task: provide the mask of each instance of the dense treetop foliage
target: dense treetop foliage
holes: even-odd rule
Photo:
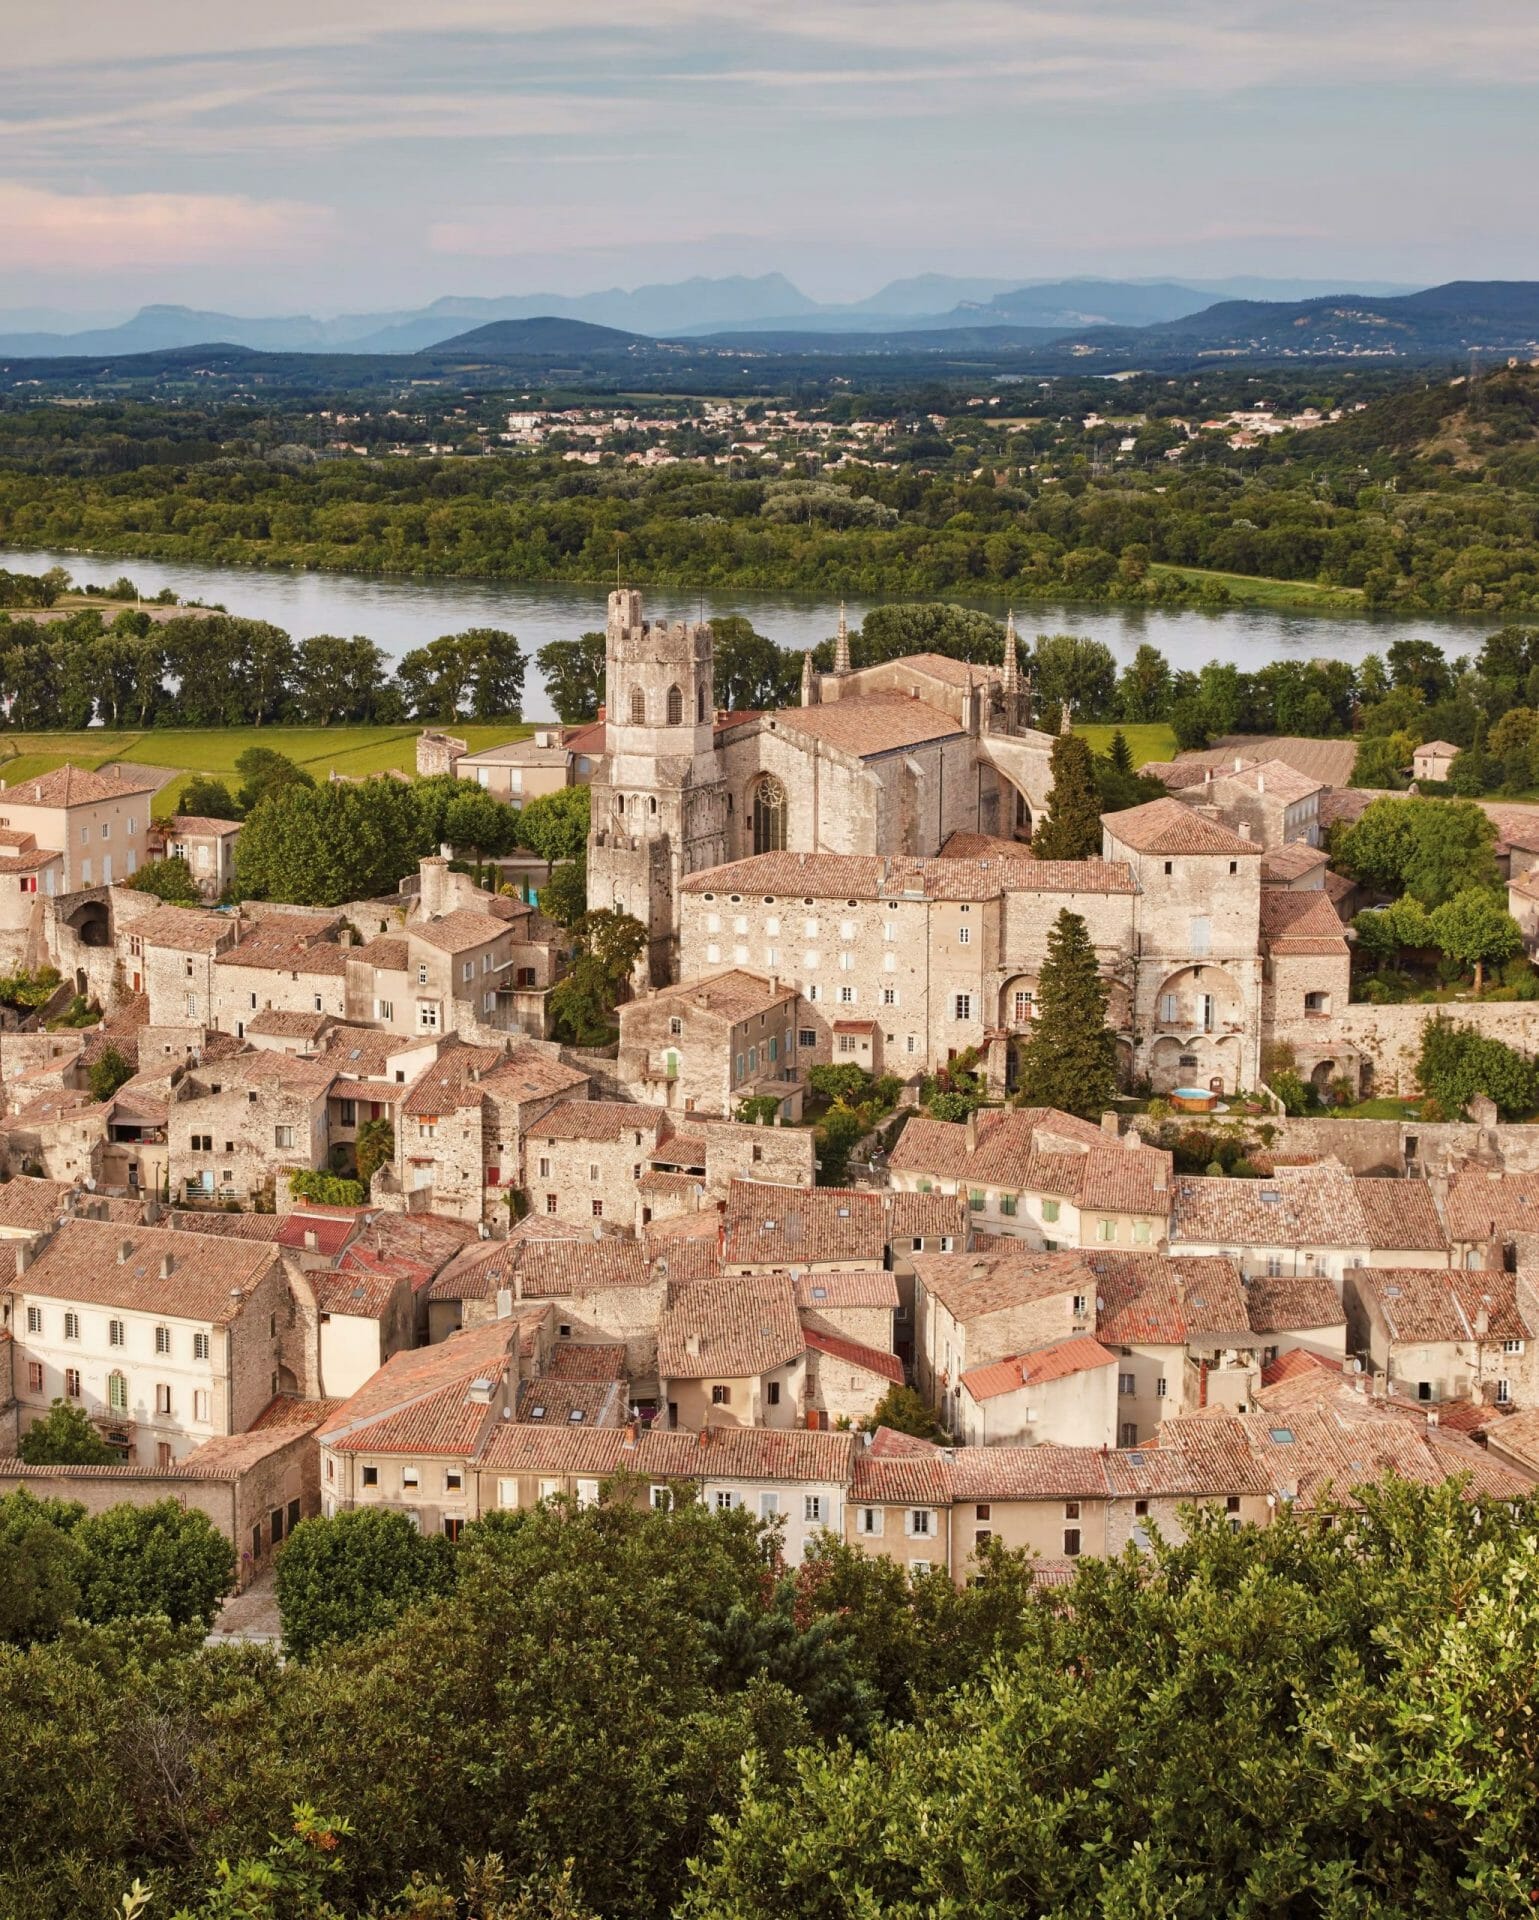
[[[1189,1916],[1528,1914],[1539,1868],[1539,1804],[1527,1717],[1539,1667],[1539,1584],[1532,1565],[1536,1511],[1389,1483],[1348,1509],[1231,1533],[1222,1512],[1195,1521],[1188,1540],[1079,1566],[1069,1589],[1035,1587],[1028,1563],[991,1545],[970,1588],[833,1545],[792,1570],[748,1512],[559,1502],[478,1522],[415,1574],[357,1523],[309,1522],[294,1535],[285,1622],[328,1623],[285,1663],[264,1647],[212,1647],[160,1617],[73,1618],[67,1542],[87,1526],[18,1495],[0,1505],[0,1566],[24,1568],[0,1649],[1,1909],[18,1920],[107,1920],[137,1880],[142,1912],[247,1920],[445,1920],[661,1920],[661,1916],[1064,1916],[1083,1913]],[[391,1587],[385,1609],[350,1604],[368,1567]]]

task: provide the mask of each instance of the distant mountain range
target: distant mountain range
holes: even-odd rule
[[[413,353],[459,337],[469,329],[500,321],[547,317],[577,320],[656,338],[687,338],[729,331],[879,334],[1001,325],[1070,329],[1095,325],[1147,326],[1198,312],[1216,300],[1302,300],[1339,290],[1317,282],[1238,279],[1223,282],[989,279],[926,274],[893,282],[860,302],[819,305],[778,273],[757,277],[704,278],[575,296],[541,293],[494,298],[444,297],[421,309],[320,318],[304,315],[250,318],[172,305],[149,305],[124,322],[74,331],[42,324],[56,317],[36,310],[0,311],[0,353],[25,357],[124,355],[219,342],[273,352]],[[1369,298],[1410,290],[1368,282],[1356,290]]]
[[[1539,359],[1539,282],[1457,282],[1413,293],[1378,296],[1350,291],[1292,301],[1225,300],[1170,317],[1116,320],[1113,315],[1160,313],[1179,301],[1177,284],[1058,282],[957,305],[937,324],[930,316],[868,311],[862,325],[812,326],[804,316],[663,334],[551,313],[487,319],[477,312],[468,327],[440,314],[455,330],[414,349],[407,360],[413,374],[475,378],[487,370],[533,384],[609,390],[670,388],[682,380],[698,391],[738,391],[746,356],[758,356],[766,378],[826,377],[842,363],[850,373],[881,378],[1114,372],[1134,368],[1189,368],[1210,360],[1459,361],[1472,354]],[[128,326],[88,336],[96,345],[38,353],[0,344],[10,378],[23,371],[47,383],[171,378],[190,371],[233,380],[260,369],[302,391],[326,391],[343,382],[384,387],[401,380],[406,321],[389,330],[389,349],[357,342],[281,346],[272,337],[289,322],[263,322],[256,343],[219,338],[230,317],[162,308],[174,318],[178,339],[166,347],[140,344],[151,332],[146,314]],[[1099,302],[1088,320],[1076,301],[1091,286]],[[724,283],[714,283],[720,304],[731,305]],[[753,282],[733,283],[735,299]]]

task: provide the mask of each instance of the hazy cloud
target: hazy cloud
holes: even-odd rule
[[[304,257],[322,244],[333,222],[327,210],[292,202],[263,202],[242,196],[163,193],[126,194],[65,194],[0,180],[0,230],[5,233],[8,265],[12,270],[76,268],[107,269],[125,266],[160,269],[259,257],[268,260]]]

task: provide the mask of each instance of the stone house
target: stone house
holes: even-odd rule
[[[796,1308],[794,1289],[788,1275],[764,1274],[693,1283],[665,1308],[656,1333],[659,1392],[671,1428],[699,1429],[708,1426],[792,1427],[801,1424],[807,1403],[807,1345]]]
[[[236,943],[215,955],[212,974],[213,1007],[203,1023],[242,1038],[248,1018],[270,1011],[329,1014],[339,1020],[346,1019],[346,950],[336,939],[342,923],[338,917],[290,910],[265,915],[244,927]]]
[[[1449,1243],[1427,1182],[1414,1179],[1398,1181],[1354,1177],[1337,1162],[1303,1166],[1283,1165],[1263,1181],[1181,1176],[1175,1183],[1170,1235],[1172,1254],[1227,1254],[1245,1275],[1325,1274],[1340,1292],[1345,1274],[1355,1266],[1447,1265]]]
[[[806,1337],[827,1336],[843,1339],[888,1357],[895,1356],[896,1317],[899,1307],[899,1289],[893,1273],[878,1269],[841,1272],[822,1270],[797,1272],[792,1275],[797,1309]]]
[[[1301,1351],[1341,1364],[1346,1358],[1347,1322],[1342,1300],[1333,1282],[1322,1273],[1272,1276],[1257,1273],[1244,1281],[1246,1304],[1260,1364],[1264,1369],[1289,1352]]]
[[[511,1420],[520,1372],[517,1321],[506,1319],[455,1334],[438,1345],[397,1354],[326,1420],[317,1432],[322,1510],[327,1516],[368,1506],[402,1513],[423,1533],[442,1533],[455,1540],[476,1510],[469,1463],[505,1418]]]
[[[150,1025],[197,1029],[217,1024],[214,960],[234,945],[243,925],[237,916],[167,905],[117,927],[116,940],[119,976],[126,992],[148,996]]]
[[[1170,796],[1103,817],[1103,856],[1128,868],[1139,899],[1137,964],[1132,997],[1135,1069],[1147,1074],[1157,1092],[1181,1085],[1230,1091],[1254,1086],[1260,1078],[1262,968],[1259,947],[1261,845],[1257,840],[1204,817]]]
[[[171,1465],[213,1435],[245,1432],[275,1395],[301,1386],[306,1360],[290,1350],[291,1299],[282,1257],[272,1245],[72,1218],[47,1239],[4,1296],[4,1316],[16,1343],[16,1384],[22,1431],[47,1412],[54,1397],[79,1405],[125,1460],[147,1466]]]
[[[1296,1070],[1323,1093],[1334,1080],[1345,1078],[1356,1091],[1363,1081],[1363,1055],[1340,1034],[1334,1017],[1348,1006],[1351,995],[1351,963],[1346,931],[1334,904],[1324,891],[1264,887],[1261,893],[1261,921],[1264,963],[1262,1018],[1270,1044],[1292,1048]]]
[[[1249,1408],[1259,1385],[1259,1368],[1244,1290],[1235,1263],[1226,1259],[1107,1253],[1086,1256],[1096,1278],[1096,1338],[1119,1355],[1116,1444],[1128,1448],[1153,1440],[1164,1421],[1206,1406]]]
[[[523,1173],[520,1181],[535,1211],[584,1225],[604,1219],[631,1228],[637,1224],[638,1185],[667,1128],[669,1119],[663,1108],[626,1103],[580,1098],[557,1101],[522,1133]]]
[[[357,1392],[395,1353],[411,1349],[414,1343],[416,1309],[413,1288],[406,1274],[397,1265],[353,1260],[336,1269],[306,1269],[304,1278],[313,1295],[318,1329],[319,1375],[323,1394],[334,1399],[346,1398]]]
[[[1095,1276],[1077,1254],[1037,1254],[1010,1244],[967,1253],[915,1255],[915,1370],[917,1386],[951,1432],[958,1431],[963,1374],[993,1362],[1010,1360],[1036,1348],[1095,1331]]]
[[[1293,843],[1318,848],[1321,838],[1319,809],[1325,786],[1280,759],[1257,762],[1236,761],[1230,769],[1209,768],[1202,783],[1177,790],[1178,800],[1247,835],[1269,851]]]
[[[542,727],[526,738],[474,752],[464,750],[464,743],[436,735],[448,752],[442,756],[449,762],[440,770],[452,772],[462,779],[473,781],[494,796],[516,806],[573,784],[573,752],[563,744],[559,728]],[[419,743],[419,771],[423,754]]]
[[[506,1200],[522,1178],[524,1133],[557,1101],[581,1098],[587,1085],[587,1075],[530,1044],[473,1046],[456,1041],[412,1084],[401,1103],[396,1131],[396,1180],[409,1205],[471,1222],[507,1218]]]
[[[1455,1171],[1442,1187],[1442,1219],[1446,1224],[1451,1264],[1463,1267],[1500,1267],[1515,1263],[1517,1251],[1524,1238],[1539,1230],[1539,1173],[1527,1173],[1468,1163]],[[1442,1265],[1442,1260],[1425,1259],[1403,1262],[1408,1265]]]
[[[33,833],[0,828],[0,951],[8,968],[19,968],[40,943],[42,920],[38,900],[63,894],[64,855],[56,850],[37,846]]]
[[[66,765],[40,777],[15,784],[0,781],[0,829],[31,838],[33,848],[60,854],[60,867],[49,864],[39,869],[45,885],[53,877],[61,893],[74,893],[132,875],[145,857],[151,799],[161,780],[152,772],[97,772]]]
[[[178,1083],[166,1114],[167,1155],[171,1190],[187,1202],[235,1201],[249,1204],[254,1195],[278,1184],[287,1168],[324,1169],[328,1166],[327,1095],[337,1074],[326,1061],[257,1050],[188,1070]]]
[[[1135,1133],[1120,1141],[1115,1133],[1048,1108],[976,1111],[965,1123],[939,1122],[920,1115],[910,1119],[889,1156],[889,1174],[896,1188],[909,1192],[938,1191],[965,1197],[971,1222],[980,1230],[1048,1250],[1086,1246],[1160,1247],[1167,1237],[1172,1159],[1164,1150],[1144,1146]]]
[[[1539,1406],[1539,1300],[1532,1275],[1485,1270],[1363,1267],[1346,1275],[1346,1314],[1350,1350],[1391,1388],[1412,1400],[1429,1403],[1467,1399],[1500,1407]]]
[[[672,1112],[731,1119],[742,1100],[768,1095],[780,1100],[783,1119],[798,1120],[805,1086],[798,1055],[799,995],[776,978],[731,968],[663,988],[621,1005],[618,1011],[620,1039],[616,1078],[633,1099],[660,1102]]]
[[[1263,889],[1284,889],[1294,891],[1315,891],[1324,889],[1330,859],[1324,848],[1301,840],[1293,840],[1279,846],[1268,847],[1263,853],[1261,871]]]
[[[1417,781],[1447,781],[1453,761],[1459,751],[1457,746],[1447,741],[1436,740],[1423,743],[1414,750],[1412,761],[1413,778]]]
[[[794,1273],[808,1275],[884,1270],[888,1256],[888,1218],[882,1193],[855,1189],[791,1187],[768,1182],[743,1180],[731,1182],[722,1221],[721,1260],[723,1271],[731,1273]]]
[[[1539,947],[1539,868],[1530,867],[1509,878],[1507,885],[1507,910],[1522,931],[1526,951],[1531,961]]]
[[[806,1352],[806,1423],[809,1428],[854,1427],[871,1418],[891,1388],[903,1386],[905,1376],[903,1364],[890,1347],[880,1348],[807,1326],[802,1323]]]
[[[327,1036],[339,1024],[329,1013],[274,1011],[260,1012],[244,1023],[243,1039],[252,1050],[282,1052],[287,1054],[312,1056],[324,1050]]]
[[[147,837],[147,858],[169,857],[185,859],[198,891],[205,900],[218,900],[233,884],[235,876],[235,851],[242,823],[210,817],[180,814],[169,817],[166,832],[152,826]]]
[[[982,858],[923,858],[772,852],[692,875],[680,886],[681,967],[687,979],[722,963],[759,967],[800,987],[798,1052],[802,1065],[847,1062],[906,1077],[934,1069],[965,1048],[987,1049],[992,1034],[1003,1036],[994,1070],[1004,1087],[1004,1039],[1028,1031],[1048,930],[1060,907],[1084,916],[1107,975],[1119,981],[1123,957],[1131,951],[1136,903],[1127,868],[1099,862],[1038,863],[1006,843],[986,841]],[[870,1022],[872,1051],[862,1053],[861,1023]]]
[[[1023,1354],[968,1369],[960,1375],[961,1394],[955,1399],[956,1437],[966,1446],[1053,1444],[1059,1446],[1111,1447],[1116,1444],[1119,1412],[1118,1356],[1088,1335],[1078,1335]]]

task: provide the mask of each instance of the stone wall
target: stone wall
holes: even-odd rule
[[[1335,1035],[1360,1049],[1372,1066],[1375,1093],[1410,1093],[1416,1090],[1415,1066],[1424,1027],[1441,1015],[1530,1054],[1539,1049],[1539,1007],[1522,1001],[1439,1005],[1416,1003],[1382,1006],[1355,1004],[1340,1010],[1332,1025]]]

